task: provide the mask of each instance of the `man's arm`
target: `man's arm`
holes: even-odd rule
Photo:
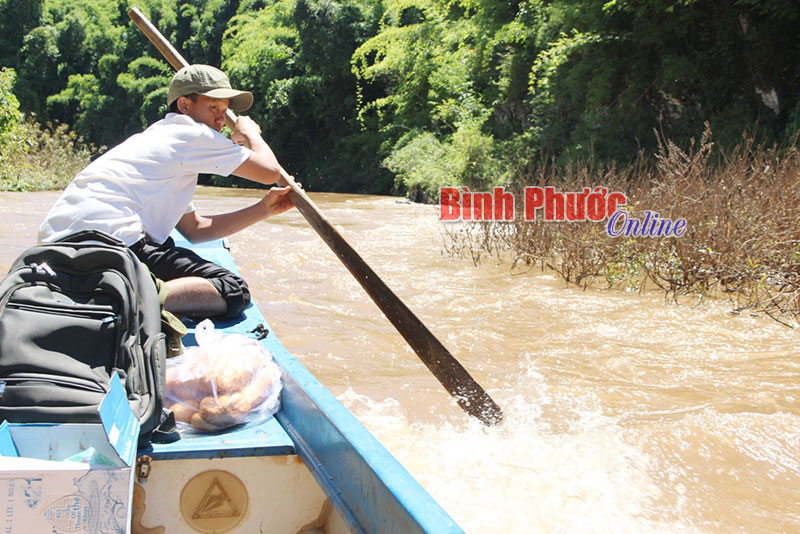
[[[281,167],[270,147],[260,135],[260,127],[251,118],[244,116],[239,116],[230,139],[239,144],[243,144],[251,149],[252,153],[248,159],[233,171],[234,175],[264,184],[271,184],[279,181]]]
[[[210,216],[203,216],[195,211],[183,215],[176,226],[179,232],[192,243],[198,243],[221,238],[237,232],[265,218],[282,213],[294,206],[288,194],[291,189],[287,187],[272,187],[263,198],[255,204],[234,212]]]

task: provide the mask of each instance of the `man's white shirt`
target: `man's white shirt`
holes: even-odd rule
[[[250,157],[251,151],[233,142],[219,132],[182,114],[169,113],[165,118],[153,124],[143,132],[132,136],[91,163],[75,177],[51,209],[40,228],[38,240],[46,242],[53,241],[79,230],[90,229],[103,231],[131,245],[145,236],[157,243],[164,242],[183,215],[195,210],[192,200],[199,172],[227,176]]]

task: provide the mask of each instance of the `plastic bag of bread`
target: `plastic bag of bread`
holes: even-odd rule
[[[239,334],[223,334],[215,330],[211,320],[204,320],[195,328],[195,335],[198,345],[187,349],[182,356],[169,360],[166,376],[165,406],[173,410],[180,431],[193,430],[204,432],[215,432],[243,423],[263,421],[278,411],[281,386],[281,371],[265,347],[255,339]]]

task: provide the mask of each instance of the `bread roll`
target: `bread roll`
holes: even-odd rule
[[[198,411],[192,407],[179,402],[174,404],[169,408],[173,413],[176,421],[187,423],[190,423],[192,416]]]

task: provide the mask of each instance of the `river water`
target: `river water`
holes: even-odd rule
[[[798,333],[763,317],[731,316],[727,303],[708,301],[696,306],[668,304],[660,294],[574,289],[547,272],[510,273],[508,264],[485,263],[478,267],[442,254],[443,232],[434,207],[408,204],[389,197],[319,194],[311,196],[340,232],[505,410],[505,423],[490,430],[466,418],[336,258],[295,210],[231,236],[232,251],[265,316],[282,341],[384,444],[468,533],[680,532],[717,533],[800,532],[800,360]],[[0,193],[0,269],[6,270],[16,254],[34,242],[38,225],[57,193]],[[238,209],[260,197],[256,191],[201,188],[196,202],[202,214]]]

